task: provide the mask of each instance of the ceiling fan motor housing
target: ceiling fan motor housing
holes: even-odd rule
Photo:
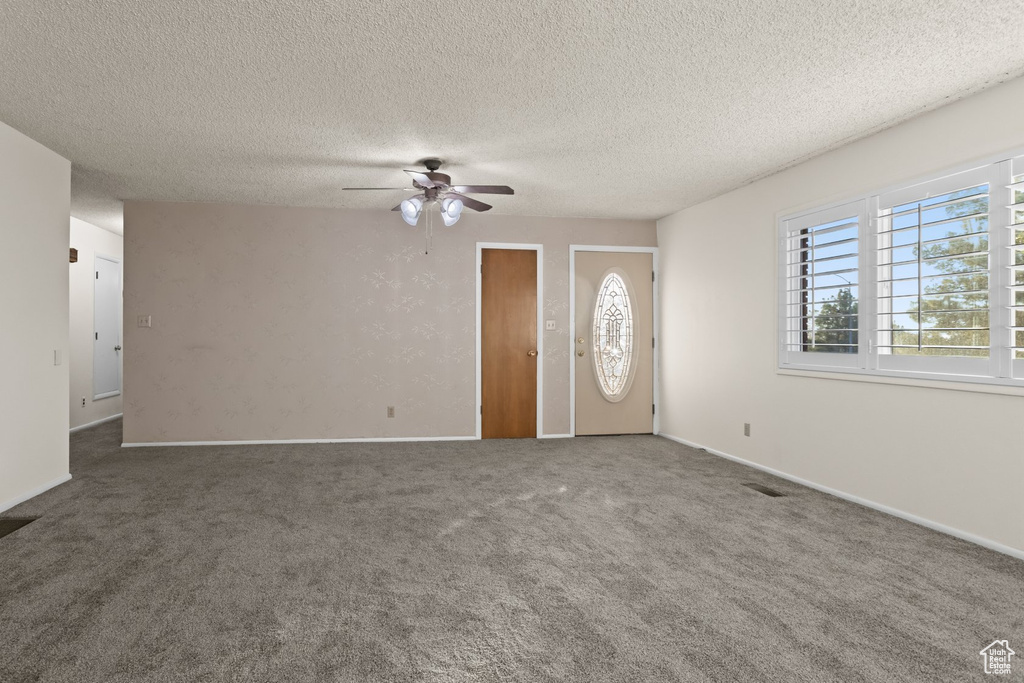
[[[451,177],[447,174],[431,171],[424,174],[432,181],[438,185],[449,186],[451,185]],[[428,197],[436,196],[440,188],[439,187],[425,188],[414,180],[413,182],[414,188],[423,189],[427,192]]]

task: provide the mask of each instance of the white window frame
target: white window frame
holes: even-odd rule
[[[1013,193],[1010,188],[1015,160],[1018,174],[1024,171],[1023,149],[996,155],[885,188],[799,211],[780,212],[777,216],[778,328],[777,338],[778,372],[786,374],[815,374],[871,381],[916,380],[950,382],[943,386],[978,385],[975,390],[984,390],[985,384],[1000,392],[1010,387],[1024,389],[1024,359],[1013,360],[1011,321],[1012,248],[1011,205]],[[989,304],[990,350],[988,358],[900,356],[878,353],[879,325],[878,247],[880,242],[880,208],[895,206],[946,193],[951,188],[966,187],[963,183],[989,185]],[[788,251],[789,237],[800,229],[851,216],[851,207],[858,207],[859,244],[858,297],[858,354],[793,351],[791,335],[798,332],[790,328],[790,313],[793,302],[788,282],[793,273]]]

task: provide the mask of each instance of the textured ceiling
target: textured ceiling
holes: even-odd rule
[[[118,231],[122,199],[210,201],[388,209],[403,193],[342,193],[341,186],[407,186],[402,169],[427,156],[440,156],[456,183],[513,185],[516,196],[493,198],[497,212],[530,215],[658,218],[854,139],[1024,72],[1024,2],[943,0],[778,1],[752,0],[614,2],[610,0],[431,1],[213,0],[152,1],[126,0],[3,0],[0,7],[0,119],[73,161],[73,214]]]

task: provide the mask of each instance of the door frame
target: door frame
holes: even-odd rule
[[[569,381],[570,436],[576,437],[576,421],[575,417],[576,405],[575,317],[576,313],[575,298],[576,291],[575,282],[575,256],[577,252],[600,252],[651,253],[654,276],[652,291],[654,349],[653,358],[653,393],[654,411],[652,429],[654,435],[660,434],[660,414],[659,363],[660,349],[656,340],[660,338],[659,295],[660,274],[659,269],[659,247],[654,247],[580,245],[569,244],[569,356],[570,360]]]
[[[537,370],[537,395],[536,399],[537,411],[536,422],[538,439],[543,436],[543,369],[544,359],[543,340],[544,336],[543,283],[543,245],[534,243],[476,242],[476,248],[476,420],[476,439],[482,439],[482,253],[483,249],[532,250],[536,252],[537,264],[537,348],[538,355]]]
[[[95,393],[96,383],[95,337],[97,330],[96,284],[98,280],[94,276],[93,285],[93,320],[94,338],[93,355],[91,371],[93,395],[93,401],[122,395],[123,387],[123,376],[122,355],[118,353],[117,375],[118,379],[118,390],[99,394]],[[118,346],[123,345],[123,272],[121,259],[96,252],[94,256],[93,273],[97,273],[97,261],[102,260],[114,263],[118,266],[119,274],[119,299],[117,307]]]

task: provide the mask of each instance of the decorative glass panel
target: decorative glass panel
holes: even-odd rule
[[[613,271],[606,275],[598,289],[594,314],[593,349],[594,365],[598,386],[606,399],[613,402],[621,400],[628,391],[633,368],[634,336],[633,306],[622,273]]]

